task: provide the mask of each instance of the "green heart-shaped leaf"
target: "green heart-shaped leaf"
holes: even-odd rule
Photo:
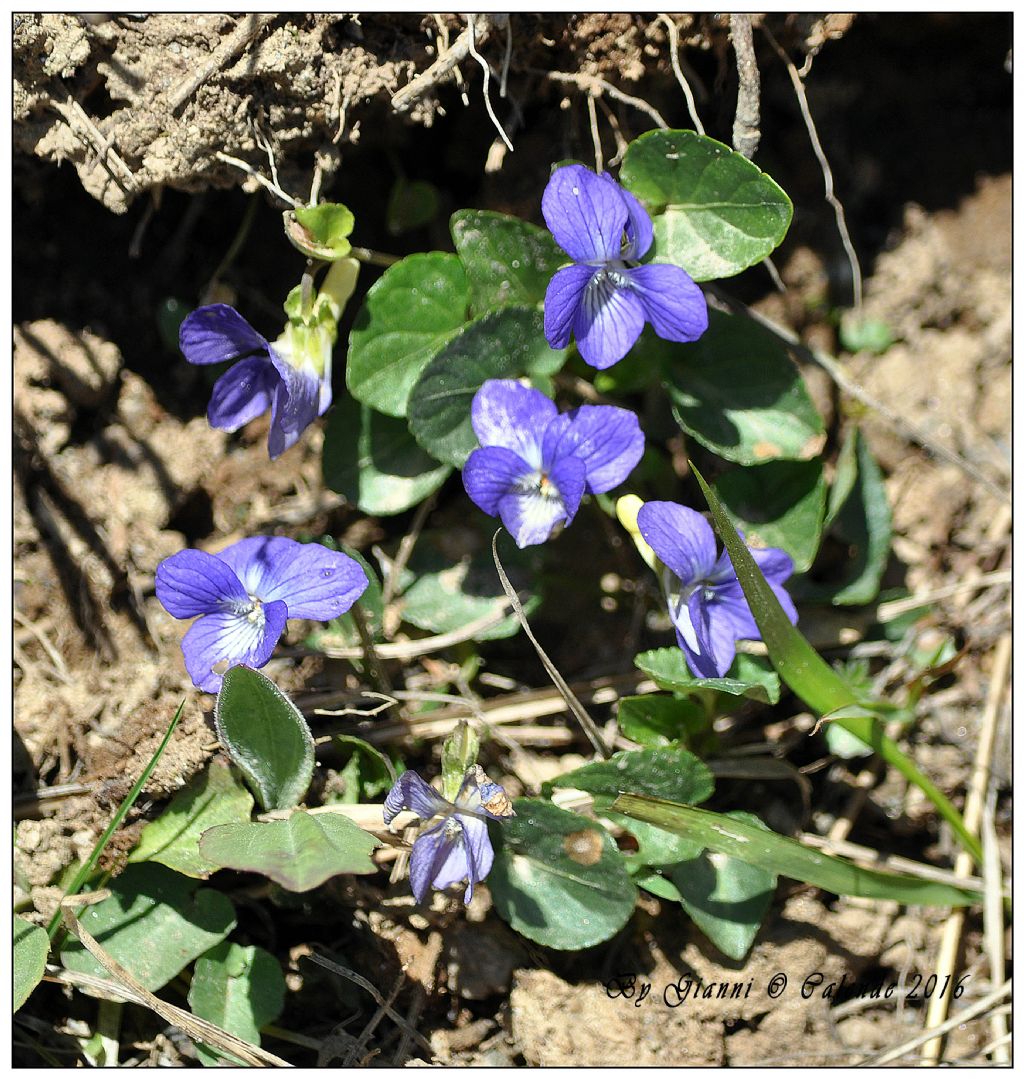
[[[469,277],[473,310],[477,314],[494,307],[510,304],[538,304],[543,302],[548,284],[555,271],[569,260],[548,231],[514,217],[489,211],[460,210],[451,217],[452,239]]]
[[[381,843],[341,814],[298,811],[283,820],[218,826],[204,833],[199,844],[203,856],[222,867],[263,874],[292,892],[310,891],[330,878],[342,873],[369,873],[377,870],[369,854]]]
[[[684,344],[661,343],[671,356],[663,383],[672,403],[673,413],[682,429],[723,458],[750,466],[778,458],[806,460],[819,455],[825,440],[824,425],[791,358],[774,337],[748,318],[709,311],[709,328],[698,341]]]
[[[723,678],[699,678],[690,672],[682,650],[676,646],[639,653],[634,661],[639,669],[650,676],[662,689],[688,693],[710,690],[736,696],[741,696],[773,704],[778,702],[780,691],[779,677],[766,661],[745,653],[738,654],[727,676]]]
[[[110,883],[111,896],[82,910],[78,918],[83,926],[98,942],[104,950],[151,992],[160,989],[192,961],[225,938],[235,925],[234,909],[228,898],[213,889],[197,887],[197,882],[154,862],[130,866]],[[69,940],[62,949],[61,959],[68,969],[106,979],[111,976],[77,940]]]
[[[629,145],[620,170],[620,181],[654,213],[656,260],[682,266],[697,282],[731,276],[764,259],[784,239],[794,211],[790,199],[775,182],[741,154],[712,139],[684,130],[659,130],[642,134]]]
[[[551,350],[544,336],[543,316],[536,308],[508,306],[493,310],[474,320],[450,339],[427,364],[411,394],[408,412],[410,429],[417,440],[434,458],[460,468],[478,443],[471,424],[471,406],[473,397],[486,380],[549,374],[560,367],[567,350]]]
[[[249,946],[223,941],[197,959],[188,994],[188,1003],[194,1014],[213,1023],[251,1045],[260,1046],[260,1028],[280,1017],[284,1007],[286,984],[280,965],[273,955],[258,946]],[[214,1067],[224,1058],[198,1043],[197,1055],[203,1064]]]
[[[627,738],[646,746],[661,746],[685,740],[687,736],[705,729],[709,722],[708,712],[695,700],[663,695],[645,694],[640,696],[621,697],[618,706],[617,720],[620,729]]]
[[[720,852],[703,852],[670,868],[667,875],[679,891],[679,900],[698,926],[723,953],[736,960],[741,960],[747,953],[770,905],[777,881],[773,872]],[[769,829],[753,814],[735,812],[724,815],[724,819],[744,821],[751,826]]]
[[[607,760],[589,764],[557,778],[544,786],[579,789],[592,794],[596,809],[617,823],[623,824],[637,839],[639,851],[628,859],[651,866],[672,863],[697,855],[699,847],[671,832],[625,817],[608,809],[618,794],[624,790],[652,795],[690,804],[702,802],[710,796],[714,788],[714,780],[708,768],[693,754],[683,748],[669,747],[616,753]]]
[[[581,950],[611,938],[626,923],[634,907],[636,891],[612,838],[598,823],[537,799],[517,799],[514,804],[516,815],[490,827],[495,846],[495,860],[487,881],[497,913],[519,933],[545,946],[563,950]]]
[[[190,877],[206,878],[219,867],[202,858],[199,851],[199,838],[206,829],[221,824],[249,821],[253,805],[253,797],[228,764],[216,759],[176,795],[158,817],[143,828],[138,845],[128,858],[130,862],[158,862]]]
[[[745,541],[754,546],[783,548],[793,560],[796,573],[809,569],[817,552],[821,537],[825,510],[826,487],[821,459],[810,461],[774,461],[762,465],[734,469],[720,477],[715,484],[718,495],[737,528],[744,534]]]
[[[469,285],[459,258],[454,254],[431,252],[410,255],[388,269],[368,291],[350,334],[346,374],[347,389],[356,399],[389,416],[406,416],[409,394],[427,363],[468,317]]]

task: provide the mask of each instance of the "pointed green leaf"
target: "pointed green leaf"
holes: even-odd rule
[[[369,290],[351,331],[346,372],[347,389],[356,399],[389,416],[405,416],[410,392],[428,361],[467,319],[470,288],[458,256],[440,252],[412,254],[389,268]]]
[[[686,693],[697,693],[703,691],[715,691],[734,696],[741,696],[771,704],[778,703],[780,692],[779,678],[768,663],[759,657],[744,653],[739,653],[725,678],[701,678],[692,674],[687,666],[684,654],[679,647],[667,647],[638,654],[634,661],[637,667],[649,676],[663,689]]]
[[[322,464],[324,483],[366,514],[382,516],[398,514],[417,504],[440,487],[451,473],[450,466],[438,462],[419,446],[410,432],[406,420],[384,415],[344,394],[328,416],[323,449]]]
[[[290,891],[301,892],[311,890],[330,878],[342,873],[369,873],[377,870],[369,854],[381,843],[341,814],[298,811],[283,820],[218,826],[204,833],[199,846],[204,857],[222,867],[264,874]]]
[[[282,691],[261,672],[242,666],[227,670],[215,704],[214,717],[218,739],[250,784],[263,809],[289,808],[302,800],[311,781],[314,762],[313,738],[303,716]]]
[[[260,1046],[260,1028],[280,1017],[284,1007],[286,984],[280,965],[273,955],[258,946],[249,946],[223,941],[197,959],[188,994],[188,1003],[194,1014],[213,1023],[251,1045]],[[216,1066],[225,1058],[197,1043],[197,1056],[204,1065]]]
[[[43,977],[49,946],[49,939],[45,929],[35,925],[20,917],[13,916],[13,1011],[19,1011]]]
[[[138,845],[129,856],[130,863],[156,861],[190,877],[206,878],[219,867],[204,860],[199,851],[199,838],[203,831],[215,825],[249,820],[253,806],[253,797],[228,764],[216,759],[171,800],[160,816],[143,828]]]
[[[809,883],[840,895],[893,900],[900,903],[945,906],[965,906],[983,902],[980,893],[912,876],[862,868],[844,860],[805,846],[797,841],[733,817],[642,795],[621,794],[613,806],[623,814],[643,820],[698,842],[707,849],[734,857],[773,873]]]
[[[542,945],[561,950],[580,950],[608,940],[628,921],[634,906],[637,893],[612,838],[596,821],[565,811],[539,799],[518,799],[513,803],[517,816],[489,826],[496,856],[487,883],[497,912],[514,930]]]
[[[471,424],[470,410],[473,397],[487,379],[516,378],[524,375],[547,374],[561,366],[567,350],[551,350],[544,335],[542,312],[533,307],[509,306],[493,310],[477,318],[453,336],[430,360],[412,391],[408,412],[411,431],[422,447],[439,460],[460,468],[478,443]]]
[[[538,304],[543,302],[548,284],[555,271],[569,260],[548,231],[518,218],[490,211],[462,210],[452,215],[451,222],[452,237],[469,279],[473,310],[477,314],[494,307],[510,304]]]
[[[78,920],[112,958],[122,965],[149,991],[159,990],[197,957],[224,939],[235,926],[234,908],[228,898],[213,889],[197,887],[197,882],[154,862],[130,866],[110,883],[111,897],[82,909]],[[109,974],[76,939],[66,942],[60,956],[68,969],[107,979]]]
[[[800,373],[783,346],[769,332],[747,317],[709,311],[709,328],[697,342],[662,344],[672,357],[664,382],[676,419],[683,430],[723,458],[745,465],[761,464],[774,459],[805,460],[818,456],[825,442],[824,424],[810,397]]]
[[[731,276],[764,259],[783,241],[794,211],[790,199],[776,183],[741,154],[712,139],[686,130],[655,130],[639,136],[628,146],[620,172],[621,182],[648,207],[654,216],[656,260],[681,265],[697,282]]]

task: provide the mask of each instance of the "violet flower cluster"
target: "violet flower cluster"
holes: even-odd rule
[[[560,522],[567,524],[574,518],[584,493],[603,493],[622,483],[639,461],[644,451],[644,438],[634,413],[614,406],[582,406],[560,415],[554,403],[540,391],[511,380],[488,380],[474,396],[471,410],[472,426],[482,447],[473,451],[464,466],[463,481],[468,495],[484,512],[500,518],[520,548],[544,542]]]
[[[605,173],[596,174],[582,165],[567,165],[554,171],[542,197],[542,214],[556,241],[574,262],[554,273],[546,292],[544,308],[545,335],[552,348],[564,348],[574,334],[580,356],[594,368],[604,369],[620,361],[635,343],[647,321],[659,336],[670,341],[689,342],[701,337],[708,325],[707,305],[701,290],[683,268],[665,263],[636,264],[648,253],[653,241],[653,224],[640,202]]]
[[[450,803],[415,773],[405,771],[393,786],[384,803],[384,820],[388,825],[403,810],[413,811],[424,824],[440,816],[439,822],[420,832],[415,841],[410,858],[409,872],[413,893],[418,902],[423,902],[430,887],[441,890],[466,879],[465,903],[471,902],[475,885],[486,877],[492,867],[494,855],[486,824],[488,818],[496,820],[515,815],[503,787],[489,780],[478,764],[467,770],[455,801]]]
[[[762,639],[727,551],[718,556],[713,529],[697,511],[672,502],[654,501],[645,503],[636,515],[639,533],[661,561],[661,575],[670,617],[676,630],[677,639],[692,672],[700,678],[724,677],[734,661],[737,641]],[[779,548],[748,548],[792,623],[797,623],[797,612],[783,585],[794,571],[791,557]]]
[[[183,638],[182,647],[187,671],[197,687],[210,693],[219,691],[225,669],[238,665],[261,667],[266,664],[290,617],[326,621],[347,612],[368,586],[366,573],[353,558],[315,543],[302,544],[284,537],[256,537],[242,540],[215,555],[195,549],[185,549],[159,563],[155,584],[158,600],[174,618],[198,617]]]

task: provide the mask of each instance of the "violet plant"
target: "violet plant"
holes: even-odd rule
[[[303,443],[304,432],[326,415],[322,476],[354,509],[381,518],[418,507],[461,470],[443,497],[468,526],[489,537],[493,522],[475,523],[470,505],[499,520],[515,544],[508,565],[538,603],[547,552],[585,500],[614,519],[617,489],[619,518],[662,584],[669,616],[657,646],[633,658],[659,691],[620,699],[614,719],[629,748],[590,762],[512,802],[477,760],[501,768],[500,750],[463,724],[441,747],[440,792],[363,738],[347,734],[346,797],[380,812],[377,836],[338,813],[311,813],[305,806],[317,765],[308,718],[258,669],[268,662],[290,618],[328,623],[306,643],[356,662],[363,682],[417,641],[390,641],[398,625],[454,638],[472,653],[459,674],[465,688],[481,662],[475,647],[521,628],[487,552],[481,561],[420,540],[383,585],[361,554],[282,536],[248,537],[216,554],[184,549],[156,567],[156,597],[174,618],[196,618],[181,642],[187,671],[198,689],[217,693],[214,724],[231,766],[216,760],[146,827],[129,867],[88,915],[110,931],[109,946],[138,896],[164,895],[172,912],[190,902],[192,880],[226,868],[261,874],[288,890],[305,893],[340,873],[377,873],[371,854],[400,810],[413,810],[422,826],[409,851],[410,887],[421,904],[435,888],[454,906],[486,883],[498,915],[524,936],[551,948],[580,949],[608,940],[628,922],[640,887],[690,916],[725,953],[743,958],[783,873],[842,892],[953,906],[975,900],[966,888],[855,868],[771,832],[750,813],[719,814],[696,808],[714,796],[716,779],[698,751],[714,743],[713,719],[747,700],[769,709],[781,701],[782,680],[814,709],[872,745],[926,793],[968,847],[972,839],[952,807],[877,730],[886,705],[853,688],[812,651],[795,628],[798,603],[865,604],[875,599],[888,554],[889,521],[879,472],[863,439],[852,438],[839,452],[830,486],[824,468],[825,426],[784,347],[748,317],[709,311],[699,282],[732,276],[764,260],[784,238],[793,209],[785,193],[741,154],[691,131],[642,134],[625,151],[617,180],[575,164],[555,168],[537,202],[547,228],[503,214],[460,209],[450,223],[455,252],[420,252],[396,261],[368,288],[345,349],[345,390],[331,384],[337,325],[357,277],[347,239],[353,216],[337,203],[298,209],[286,222],[289,238],[312,260],[285,304],[286,330],[272,343],[224,304],[200,307],[181,324],[181,351],[190,364],[234,363],[213,387],[209,423],[231,432],[270,409],[270,457]],[[194,959],[216,972],[256,956],[225,940],[233,924],[231,903],[211,887],[218,929],[183,947],[145,983],[157,990]],[[825,534],[851,550],[849,574],[830,587],[806,578]],[[680,479],[680,447],[716,480],[702,491]],[[551,797],[566,787],[590,801],[580,812],[558,807]],[[69,944],[63,962],[96,975],[84,949]],[[705,495],[727,549],[721,553],[702,510]],[[742,642],[764,640],[770,658],[751,655]],[[114,956],[130,969],[139,960],[126,949]]]

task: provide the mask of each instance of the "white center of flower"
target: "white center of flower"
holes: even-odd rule
[[[249,596],[250,603],[247,607],[243,607],[239,613],[244,615],[247,621],[255,626],[262,628],[266,620],[266,616],[263,607],[263,602],[256,596],[250,593]]]
[[[516,493],[538,495],[545,499],[556,500],[560,498],[560,492],[546,471],[539,469],[521,478],[516,485]]]

